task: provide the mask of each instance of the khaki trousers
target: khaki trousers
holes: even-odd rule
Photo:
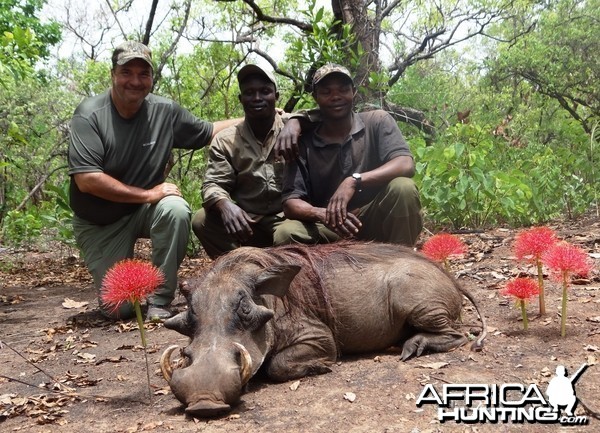
[[[76,241],[83,254],[86,265],[93,277],[95,286],[98,292],[100,309],[105,316],[115,319],[126,319],[134,316],[133,304],[127,303],[115,312],[103,304],[100,298],[101,294],[102,281],[108,269],[121,260],[133,257],[135,243],[138,238],[149,238],[152,242],[152,263],[162,271],[165,277],[165,283],[161,286],[149,297],[148,302],[157,305],[166,306],[173,300],[177,285],[177,272],[186,253],[190,230],[191,211],[187,202],[179,196],[167,196],[157,203],[143,205],[135,212],[109,225],[96,225],[74,216],[73,225]]]
[[[422,229],[422,219],[420,199],[417,187],[410,178],[399,177],[394,179],[377,195],[373,201],[359,209],[357,215],[362,223],[362,227],[355,239],[369,241],[376,241],[414,246]],[[280,245],[292,243],[302,243],[311,244],[332,242],[341,239],[338,235],[320,223],[308,223],[296,220],[288,220],[278,228],[274,245]]]
[[[236,239],[227,233],[221,217],[217,212],[207,211],[201,208],[194,216],[192,220],[192,230],[198,238],[206,252],[213,259],[242,246],[251,246],[263,248],[273,246],[274,238],[278,229],[286,220],[282,214],[268,215],[262,216],[258,222],[252,225],[253,236],[242,244]]]

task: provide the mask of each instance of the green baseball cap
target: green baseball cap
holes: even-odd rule
[[[238,82],[239,83],[243,82],[248,76],[253,75],[258,75],[262,76],[272,83],[274,84],[276,91],[277,89],[277,85],[276,80],[274,75],[271,71],[254,64],[247,64],[241,68],[237,74]]]
[[[318,69],[314,74],[312,84],[313,88],[323,79],[327,76],[334,73],[341,74],[348,78],[354,86],[354,82],[350,72],[347,68],[338,64],[332,63],[327,63]]]

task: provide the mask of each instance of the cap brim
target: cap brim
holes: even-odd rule
[[[325,74],[315,81],[313,81],[312,85],[313,87],[317,85],[327,77],[331,76],[335,74],[341,76],[345,78],[352,83],[353,87],[354,85],[354,81],[352,77],[344,72],[340,71],[332,71]]]
[[[264,70],[260,66],[249,64],[251,65],[246,65],[240,69],[237,75],[238,82],[241,82],[251,75],[258,75],[262,76],[272,83],[277,89],[277,84],[274,78],[271,76]]]
[[[146,57],[139,55],[131,55],[129,56],[124,56],[117,61],[116,63],[121,66],[131,61],[132,60],[139,59],[144,61],[152,68],[154,67],[151,61],[149,61]]]

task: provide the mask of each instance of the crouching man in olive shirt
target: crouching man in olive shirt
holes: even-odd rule
[[[277,137],[284,125],[284,117],[277,112],[276,105],[279,96],[275,77],[270,71],[253,64],[249,64],[240,69],[237,76],[240,90],[239,98],[245,113],[244,121],[218,133],[210,146],[209,156],[202,189],[203,207],[195,215],[192,221],[192,228],[208,255],[213,259],[241,246],[269,247],[278,242],[278,227],[286,221],[282,211],[281,194],[284,162],[276,160],[274,149]]]
[[[198,119],[173,101],[150,93],[153,86],[153,64],[150,50],[140,42],[127,41],[113,51],[111,76],[112,86],[107,92],[84,100],[77,108],[72,119],[68,158],[70,181],[70,203],[74,213],[73,225],[76,239],[99,294],[100,310],[105,316],[115,319],[126,319],[134,316],[133,306],[127,303],[115,311],[103,304],[100,297],[103,278],[107,270],[117,262],[133,256],[136,238],[150,238],[152,242],[152,263],[162,271],[166,281],[149,299],[147,320],[163,320],[173,315],[168,307],[173,299],[177,284],[177,272],[186,252],[191,222],[191,210],[176,184],[165,182],[165,170],[172,148],[197,149],[207,145],[215,133],[240,119],[211,123]]]

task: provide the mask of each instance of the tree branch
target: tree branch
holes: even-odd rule
[[[186,28],[190,13],[191,7],[191,0],[185,0],[185,8],[184,17],[181,22],[180,26],[176,33],[176,36],[171,43],[168,49],[163,52],[161,56],[159,64],[155,73],[154,81],[159,82],[162,75],[162,71],[168,60],[171,56],[175,50],[178,43],[182,36],[182,35]]]
[[[312,32],[312,25],[308,24],[304,22],[284,17],[275,17],[265,14],[262,10],[256,3],[254,0],[241,0],[245,3],[250,7],[256,16],[257,21],[273,23],[280,24],[284,24],[291,25],[305,32]],[[229,3],[234,2],[237,0],[215,0],[218,2]]]
[[[66,169],[67,167],[65,164],[45,174],[42,178],[32,189],[28,194],[22,201],[15,209],[16,212],[20,211],[24,208],[26,204],[42,187],[51,175],[60,170]]]
[[[390,113],[397,121],[401,121],[407,123],[416,127],[427,135],[426,139],[428,142],[435,137],[436,133],[435,127],[430,122],[422,111],[407,107],[402,107],[385,100],[384,100],[382,108]]]
[[[149,44],[150,37],[153,24],[155,16],[158,3],[158,0],[152,0],[152,4],[150,10],[144,34],[142,39],[142,43],[148,46]],[[107,0],[108,3],[109,0]]]
[[[107,5],[109,8],[120,30],[122,35],[125,40],[127,39],[127,35],[122,26],[117,16],[116,12],[112,6],[112,5],[110,0],[105,0]]]

